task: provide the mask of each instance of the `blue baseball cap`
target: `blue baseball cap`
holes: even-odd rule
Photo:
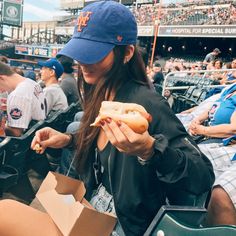
[[[62,75],[64,71],[63,67],[59,61],[55,58],[52,58],[46,61],[42,61],[38,62],[38,65],[41,67],[46,67],[54,70],[57,77],[58,78]]]
[[[137,38],[137,24],[135,18],[128,8],[121,4],[113,1],[101,1],[90,4],[83,9],[78,17],[77,21],[72,38],[64,47],[61,51],[59,51],[58,55],[64,55],[78,61],[83,64],[94,64],[100,61],[108,55],[116,45],[132,45],[136,44]]]

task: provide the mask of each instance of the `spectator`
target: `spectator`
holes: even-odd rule
[[[216,60],[216,57],[222,52],[217,48],[216,47],[213,51],[207,54],[203,62],[204,64],[208,64],[207,65]]]
[[[189,130],[193,135],[203,135],[210,138],[205,141],[200,143],[199,146],[212,162],[216,176],[216,180],[211,195],[211,197],[208,208],[207,223],[209,225],[236,225],[236,187],[234,183],[236,176],[235,166],[236,164],[232,156],[229,156],[225,148],[222,152],[221,148],[223,148],[222,139],[230,137],[236,134],[236,114],[235,110],[236,98],[236,84],[233,84],[222,92],[220,98],[214,102],[211,108],[206,111],[196,118],[194,120],[191,124]],[[210,126],[205,126],[201,124],[208,117]]]
[[[33,81],[23,77],[15,72],[7,65],[1,62],[0,63],[0,87],[1,91],[7,91],[9,94],[7,100],[7,124],[5,128],[5,132],[7,136],[20,136],[29,125],[32,120],[41,120],[45,119],[45,108],[44,97],[43,92],[41,88],[37,83]]]
[[[40,62],[37,64],[42,67],[41,72],[41,78],[45,85],[45,87],[43,90],[46,99],[46,103],[47,107],[46,106],[47,115],[54,113],[55,111],[62,110],[66,109],[68,106],[67,99],[64,93],[59,84],[58,80],[63,73],[63,68],[59,61],[57,59],[53,58],[44,62]]]
[[[235,110],[236,98],[236,83],[227,89],[223,90],[219,99],[215,101],[211,108],[206,110],[200,115],[193,120],[190,125],[189,130],[190,134],[195,135],[202,135],[207,138],[206,142],[217,142],[215,141],[221,142],[223,138],[228,137],[235,133],[236,121],[236,114]],[[201,125],[208,119],[209,126]]]
[[[118,221],[112,235],[143,235],[156,213],[165,202],[167,196],[174,198],[179,191],[189,192],[197,195],[209,190],[214,179],[211,166],[206,157],[201,154],[197,147],[185,131],[182,125],[174,115],[163,97],[154,92],[146,76],[143,61],[136,47],[137,39],[137,25],[134,17],[125,6],[114,1],[99,1],[88,5],[82,10],[72,38],[59,53],[68,56],[79,61],[83,74],[84,86],[80,88],[84,95],[84,113],[77,137],[77,170],[86,187],[86,199],[99,211],[103,212],[109,210],[118,216]],[[20,235],[26,235],[32,232],[39,232],[42,228],[47,230],[47,235],[57,235],[58,230],[49,216],[19,203],[5,200],[0,203],[0,212],[8,212],[0,216],[0,235],[8,234],[14,231]],[[148,131],[138,135],[123,122],[116,122],[109,118],[101,121],[101,127],[90,127],[99,112],[103,100],[130,102],[137,103],[144,106],[153,118]],[[42,148],[41,154],[48,147],[63,147],[75,141],[71,135],[61,133],[49,128],[45,128],[37,132],[32,144],[32,148],[38,142]],[[87,19],[86,24],[81,24],[86,12]],[[101,168],[96,168],[97,163]]]
[[[162,68],[160,64],[158,62],[154,62],[153,67],[154,76],[153,77],[153,81],[154,85],[156,84],[161,85],[162,85],[162,84],[164,80],[164,76],[162,72]]]
[[[213,64],[213,68],[211,69],[216,70],[211,74],[210,78],[214,80],[220,81],[224,77],[224,73],[222,71],[218,72],[220,71],[217,71],[222,69],[223,65],[223,64],[222,60],[218,59],[217,58],[214,62],[213,60],[212,66]]]
[[[223,64],[222,60],[218,59],[217,58],[214,62],[213,60],[213,65],[215,70],[219,70],[222,69],[223,65]]]
[[[28,70],[30,71],[26,71],[25,73],[25,77],[30,79],[34,81],[36,81],[36,75],[34,71]]]
[[[220,97],[220,93],[213,95],[209,97],[198,105],[199,106],[196,106],[177,114],[176,115],[180,121],[181,121],[187,131],[189,128],[189,126],[194,119],[203,113],[204,110],[209,110],[212,106],[215,101]]]
[[[153,72],[154,74],[152,80],[156,91],[160,93],[161,95],[162,91],[162,86],[164,79],[163,72],[162,74],[162,69],[161,65],[157,62],[154,62],[153,67]]]
[[[222,84],[232,84],[236,82],[236,57],[231,63],[231,68],[229,69],[234,69],[234,70],[227,73],[225,75],[221,81]]]
[[[70,106],[71,103],[75,103],[79,101],[79,93],[77,88],[77,84],[73,74],[73,59],[69,58],[65,56],[62,56],[58,59],[62,65],[64,69],[64,72],[60,78],[61,79],[60,84],[60,86],[64,92],[67,98],[67,101]]]

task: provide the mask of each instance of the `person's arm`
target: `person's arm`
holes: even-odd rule
[[[207,54],[203,62],[204,65],[208,65],[210,62],[210,54]]]
[[[36,131],[35,136],[32,141],[31,144],[31,148],[34,149],[35,149],[35,145],[38,144],[42,147],[41,151],[38,153],[42,154],[45,150],[47,147],[56,148],[62,148],[75,144],[75,139],[73,135],[72,134],[62,133],[51,128],[47,127]]]
[[[212,126],[207,127],[202,125],[196,125],[191,128],[191,132],[195,135],[202,135],[210,137],[224,138],[229,137],[236,134],[236,112],[234,112],[231,117],[231,123],[229,124],[223,124]]]
[[[18,137],[22,135],[23,133],[23,129],[19,128],[10,127],[6,125],[5,128],[5,132],[6,136],[11,136]]]
[[[32,118],[32,112],[31,108],[32,106],[32,102],[29,98],[22,96],[24,95],[19,95],[15,96],[14,94],[14,96],[10,96],[7,102],[7,122],[5,128],[6,137],[7,136],[14,136],[18,137],[22,135],[25,129],[27,129]]]
[[[209,110],[208,109],[201,114],[195,118],[194,119],[191,123],[190,126],[193,124],[202,124],[207,118],[208,120],[208,116]]]
[[[179,113],[182,114],[188,114],[194,111],[197,107],[196,105],[195,107],[193,107],[189,109],[185,110]]]
[[[232,80],[228,80],[224,81],[226,85],[227,84],[232,84],[236,82],[236,79]]]
[[[43,91],[44,95],[46,99],[46,105],[47,111],[46,111],[48,116],[48,114],[49,114],[52,109],[54,104],[53,105],[54,98],[53,100],[54,95],[51,89],[46,87],[45,87]]]

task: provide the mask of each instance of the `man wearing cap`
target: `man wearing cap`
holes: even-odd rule
[[[64,70],[64,72],[60,78],[60,86],[65,94],[66,95],[68,104],[75,103],[79,101],[79,94],[76,81],[73,74],[73,59],[70,58],[65,56],[62,56],[58,58],[58,59],[62,65]]]
[[[204,64],[208,64],[214,61],[221,52],[218,48],[215,48],[213,51],[207,54],[203,62]]]
[[[45,119],[46,112],[45,111],[45,98],[42,89],[39,84],[34,81],[24,77],[18,74],[12,70],[9,66],[4,63],[0,62],[0,90],[9,93],[7,100],[7,123],[5,129],[5,134],[8,136],[21,136],[24,130],[28,128],[31,121],[36,119],[37,121]]]
[[[39,62],[38,65],[42,67],[41,72],[41,78],[45,85],[45,87],[43,90],[46,100],[46,114],[49,115],[49,113],[52,113],[58,110],[63,110],[67,108],[68,106],[67,100],[66,96],[60,86],[58,80],[63,73],[63,68],[60,62],[55,58],[52,58],[44,62]]]
[[[161,64],[156,61],[155,63],[154,61],[153,68],[153,72],[155,73],[153,77],[153,83],[155,84],[162,85],[162,84],[164,80],[164,76],[162,72],[162,68]]]

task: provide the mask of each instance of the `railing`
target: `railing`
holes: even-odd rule
[[[197,85],[197,83],[192,85],[187,86],[167,86],[169,81],[173,79],[173,78],[170,77],[173,76],[174,78],[174,81],[178,82],[179,81],[183,81],[190,82],[191,74],[195,73],[198,74],[199,74],[199,80],[211,80],[205,76],[210,75],[210,74],[222,72],[223,73],[227,72],[236,71],[236,69],[221,69],[219,70],[203,70],[183,71],[176,71],[168,73],[164,78],[163,84],[162,87],[162,95],[164,95],[164,92],[166,89],[171,90],[185,90],[189,88],[190,87],[196,87]],[[221,85],[223,84],[217,85],[213,85],[205,83],[201,84],[206,88],[213,88],[223,86],[228,86],[226,85]],[[192,81],[197,81],[197,79],[192,77]],[[186,76],[183,76],[183,74],[186,74]]]

